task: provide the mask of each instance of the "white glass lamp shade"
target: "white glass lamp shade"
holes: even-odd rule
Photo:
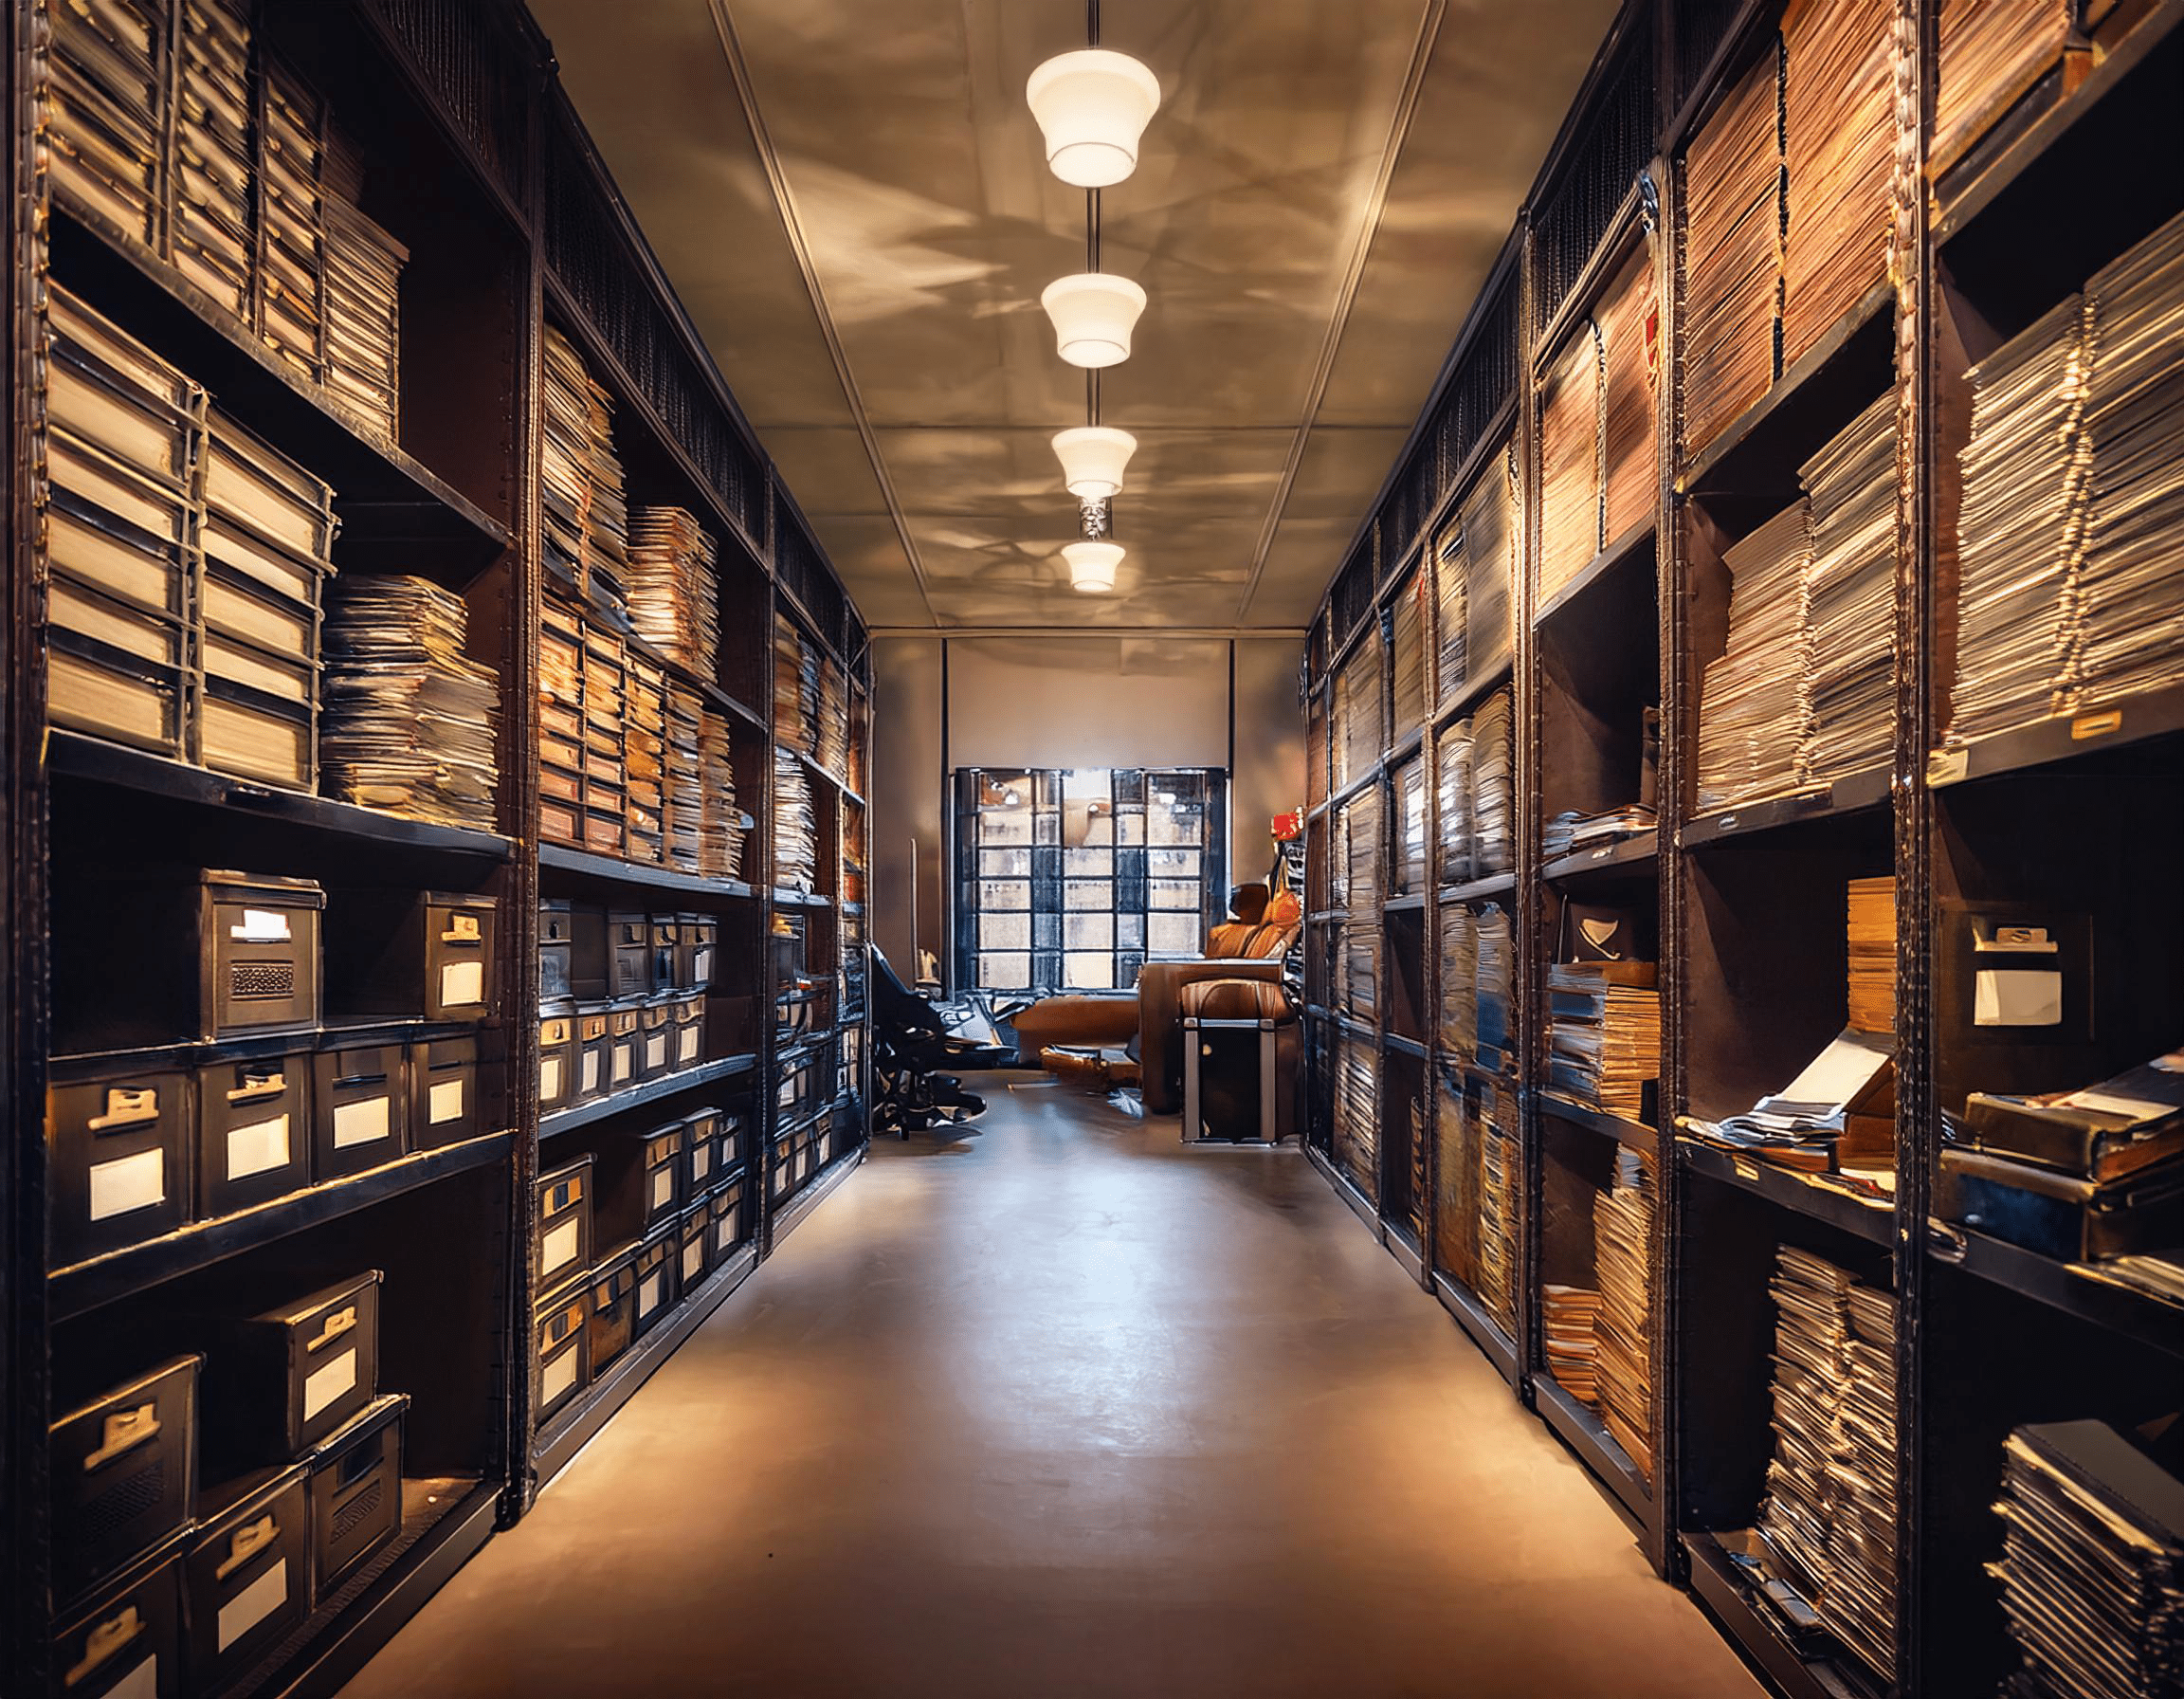
[[[1114,590],[1117,567],[1125,555],[1123,547],[1110,542],[1079,541],[1065,545],[1061,551],[1069,567],[1073,588],[1083,594],[1104,594]]]
[[[1141,62],[1118,52],[1090,48],[1062,54],[1040,64],[1028,78],[1027,100],[1044,136],[1049,167],[1063,182],[1088,190],[1123,182],[1135,170],[1142,131],[1158,107],[1161,91],[1157,79]]]
[[[1065,488],[1084,501],[1109,500],[1123,488],[1124,470],[1138,444],[1133,434],[1116,428],[1088,426],[1065,429],[1054,436],[1051,443],[1064,468]]]
[[[1129,357],[1133,329],[1148,300],[1143,289],[1131,280],[1105,273],[1081,273],[1057,279],[1043,291],[1041,301],[1055,328],[1059,354],[1065,362],[1083,368],[1102,368],[1121,363]]]

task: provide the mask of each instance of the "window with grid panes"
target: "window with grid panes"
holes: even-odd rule
[[[1130,989],[1146,960],[1201,956],[1208,931],[1225,914],[1226,773],[1207,769],[967,770],[956,773],[956,984],[999,992],[1032,993]]]

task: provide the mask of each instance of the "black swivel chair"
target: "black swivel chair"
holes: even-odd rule
[[[957,1076],[943,1070],[951,1062],[981,1049],[954,1038],[934,1004],[902,983],[879,947],[871,945],[869,978],[873,1024],[876,1132],[892,1131],[904,1140],[937,1124],[952,1124],[970,1120],[986,1110],[985,1098],[963,1089]]]

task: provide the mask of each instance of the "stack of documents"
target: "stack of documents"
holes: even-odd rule
[[[1783,102],[1788,170],[1782,361],[1786,367],[1800,358],[1885,275],[1894,213],[1891,187],[1895,144],[1894,7],[1889,0],[1793,0],[1783,15],[1786,68]]]
[[[1896,703],[1894,676],[1897,492],[1896,397],[1887,393],[1799,469],[1810,502],[1812,557],[1809,606],[1811,667],[1811,718],[1802,776],[1808,783],[1824,784],[1891,762]]]
[[[1521,1158],[1515,1133],[1515,1103],[1501,1087],[1492,1083],[1475,1082],[1470,1096],[1471,1112],[1477,1134],[1480,1182],[1477,1297],[1506,1333],[1515,1334],[1515,1258],[1520,1225]]]
[[[258,182],[258,315],[261,338],[295,375],[318,382],[323,372],[323,141],[326,125],[323,102],[277,61],[267,65],[259,134],[262,167]]]
[[[1370,785],[1341,804],[1337,812],[1336,852],[1342,858],[1336,869],[1339,903],[1348,907],[1354,923],[1377,928],[1380,923],[1378,868],[1381,810],[1377,789]]]
[[[1437,742],[1438,821],[1441,844],[1440,880],[1446,885],[1459,885],[1470,879],[1474,863],[1473,800],[1475,786],[1473,768],[1473,729],[1470,720],[1458,720],[1443,729]]]
[[[1474,880],[1515,871],[1513,784],[1514,779],[1513,697],[1506,685],[1491,694],[1471,718],[1473,795],[1472,813]]]
[[[701,872],[703,857],[704,778],[701,757],[701,702],[694,691],[671,683],[666,693],[664,828],[664,859],[666,866],[690,874]]]
[[[628,630],[627,580],[628,518],[623,469],[612,437],[610,398],[592,377],[577,348],[551,323],[545,327],[541,469],[545,555],[548,569],[577,591],[617,630]]]
[[[1553,367],[1541,406],[1539,547],[1536,606],[1543,607],[1594,557],[1601,546],[1601,468],[1604,388],[1604,349],[1598,327],[1589,319],[1579,322]]]
[[[774,834],[773,882],[775,886],[810,892],[816,890],[819,823],[810,779],[800,760],[789,751],[777,749],[774,754]]]
[[[465,658],[467,609],[463,597],[423,577],[344,575],[332,581],[324,629],[325,668],[320,749],[324,791],[340,799],[442,825],[492,831],[496,824],[498,677],[493,670]]]
[[[1783,172],[1779,104],[1781,67],[1778,50],[1767,50],[1738,80],[1689,146],[1686,157],[1687,252],[1684,394],[1682,445],[1687,458],[1704,448],[1729,423],[1765,394],[1776,375],[1776,319],[1782,278]]]
[[[707,707],[701,714],[699,737],[700,781],[702,796],[701,871],[709,878],[741,879],[744,840],[755,821],[737,807],[732,761],[730,727],[725,716]]]
[[[1618,843],[1655,830],[1657,823],[1654,807],[1645,804],[1634,804],[1592,813],[1566,811],[1550,818],[1543,826],[1542,855],[1547,862],[1589,849]]]
[[[39,128],[54,184],[136,240],[150,241],[154,233],[156,173],[166,113],[164,40],[169,8],[140,0],[115,0],[108,5],[53,4],[45,10],[51,30]]]
[[[819,747],[824,689],[822,651],[786,617],[776,614],[774,630],[774,735],[777,741],[815,757]]]
[[[1479,1214],[1479,1171],[1476,1126],[1467,1109],[1465,1078],[1450,1058],[1442,1059],[1435,1094],[1435,1197],[1433,1259],[1436,1270],[1474,1290],[1477,1277]]]
[[[1465,662],[1469,677],[1483,679],[1510,665],[1514,650],[1514,598],[1521,540],[1516,445],[1512,441],[1484,458],[1480,474],[1459,507],[1467,568]],[[1445,674],[1441,685],[1445,694],[1451,689],[1451,682]]]
[[[1382,931],[1377,919],[1355,916],[1341,927],[1341,1008],[1356,1018],[1370,1022],[1376,1013]]]
[[[842,669],[832,657],[822,654],[814,757],[826,771],[839,779],[846,776],[848,734],[848,704]]]
[[[1446,703],[1460,693],[1467,678],[1467,637],[1469,584],[1472,571],[1462,515],[1451,518],[1436,538],[1432,549],[1438,644],[1436,659],[1437,702]]]
[[[1594,1202],[1595,1276],[1602,1296],[1596,1325],[1600,1413],[1611,1436],[1648,1481],[1652,1474],[1651,1302],[1648,1275],[1656,1197],[1653,1159],[1645,1153],[1618,1145],[1611,1188]]]
[[[1379,1106],[1376,1059],[1373,1040],[1344,1032],[1337,1040],[1335,1113],[1332,1142],[1335,1160],[1368,1197],[1378,1196],[1377,1142]]]
[[[1426,795],[1423,760],[1413,758],[1399,770],[1396,778],[1395,854],[1390,896],[1410,895],[1423,892],[1426,886],[1428,850]]]
[[[1336,783],[1338,789],[1363,776],[1379,758],[1385,742],[1381,691],[1380,644],[1370,632],[1356,647],[1334,679]]]
[[[1797,789],[1811,718],[1811,659],[1808,608],[1811,550],[1808,502],[1803,498],[1724,552],[1724,562],[1732,576],[1725,650],[1703,669],[1697,762],[1698,803],[1702,813],[1788,794]]]
[[[1848,881],[1847,895],[1847,1022],[1853,1031],[1884,1036],[1894,1032],[1897,943],[1895,884],[1892,875]]]
[[[324,176],[324,283],[327,336],[324,381],[339,400],[366,415],[390,441],[397,436],[398,410],[399,278],[409,258],[408,249],[361,211],[363,160],[343,133],[329,128]]]
[[[1937,159],[1953,159],[1997,116],[2026,92],[2043,72],[2060,63],[2069,37],[2073,11],[2072,0],[1940,0],[1938,24],[1938,66],[1933,154]]]
[[[1392,724],[1398,728],[1413,727],[1427,719],[1428,703],[1426,697],[1427,658],[1424,630],[1426,581],[1421,574],[1410,589],[1396,599],[1392,607],[1391,679],[1392,694]]]
[[[1498,904],[1487,904],[1478,912],[1476,1001],[1479,1066],[1496,1074],[1511,1074],[1516,1067],[1511,1017],[1514,999],[1514,945],[1508,911]]]
[[[631,512],[628,551],[629,612],[635,633],[657,650],[701,680],[714,680],[717,665],[719,627],[716,541],[687,510],[678,506],[644,506]]]
[[[223,308],[238,314],[246,311],[254,245],[251,233],[251,148],[249,138],[253,102],[249,77],[251,35],[245,9],[228,0],[191,0],[185,9],[187,27],[179,34],[181,68],[173,160],[176,192],[172,240],[175,265]],[[82,17],[73,7],[50,8],[50,18]],[[110,27],[126,8],[99,8]],[[56,44],[67,41],[69,28],[56,27]]]
[[[1450,903],[1441,907],[1439,975],[1441,1048],[1445,1054],[1465,1063],[1476,1060],[1479,1024],[1477,991],[1478,926],[1476,915],[1463,903]]]
[[[1830,1473],[1835,1494],[1829,1527],[1829,1573],[1819,1602],[1822,1618],[1871,1668],[1889,1680],[1895,1672],[1897,1572],[1897,1356],[1894,1298],[1887,1292],[1856,1283],[1845,1294],[1848,1329],[1845,1349],[1845,1385],[1837,1423],[1837,1455]]]
[[[1655,389],[1659,368],[1660,328],[1652,247],[1649,241],[1642,245],[1605,292],[1596,319],[1604,344],[1603,454],[1603,546],[1612,544],[1653,515],[1658,498],[1657,405]]]
[[[1548,1373],[1556,1383],[1577,1402],[1591,1407],[1598,1402],[1596,1323],[1602,1299],[1597,1291],[1554,1283],[1541,1284],[1543,1348]]]
[[[1890,1036],[1853,1031],[1842,1032],[1781,1091],[1761,1097],[1751,1110],[1716,1122],[1687,1116],[1681,1123],[1683,1129],[1708,1143],[1746,1152],[1777,1164],[1819,1173],[1839,1169],[1847,1156],[1854,1167],[1873,1168],[1892,1135],[1894,1077]],[[1884,1189],[1888,1182],[1876,1174],[1874,1186]]]
[[[2174,1694],[2184,1677],[2184,1483],[2123,1434],[2101,1421],[2083,1420],[2020,1427],[2005,1442],[2001,1500],[1994,1507],[2004,1525],[2003,1557],[1988,1570],[1998,1580],[2007,1630],[2023,1664],[2003,1689],[2011,1699]]]
[[[1588,961],[1553,964],[1549,969],[1550,1039],[1549,1089],[1580,1105],[1636,1124],[1645,1118],[1644,1087],[1658,1077],[1660,1048],[1659,998],[1653,963]]]

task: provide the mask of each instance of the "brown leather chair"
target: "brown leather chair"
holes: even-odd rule
[[[1194,960],[1148,962],[1141,968],[1138,985],[1139,1054],[1142,1072],[1141,1090],[1144,1106],[1150,1113],[1177,1113],[1182,1107],[1182,1046],[1180,994],[1185,984],[1217,978],[1280,981],[1283,964],[1279,958],[1265,959],[1217,958]]]

